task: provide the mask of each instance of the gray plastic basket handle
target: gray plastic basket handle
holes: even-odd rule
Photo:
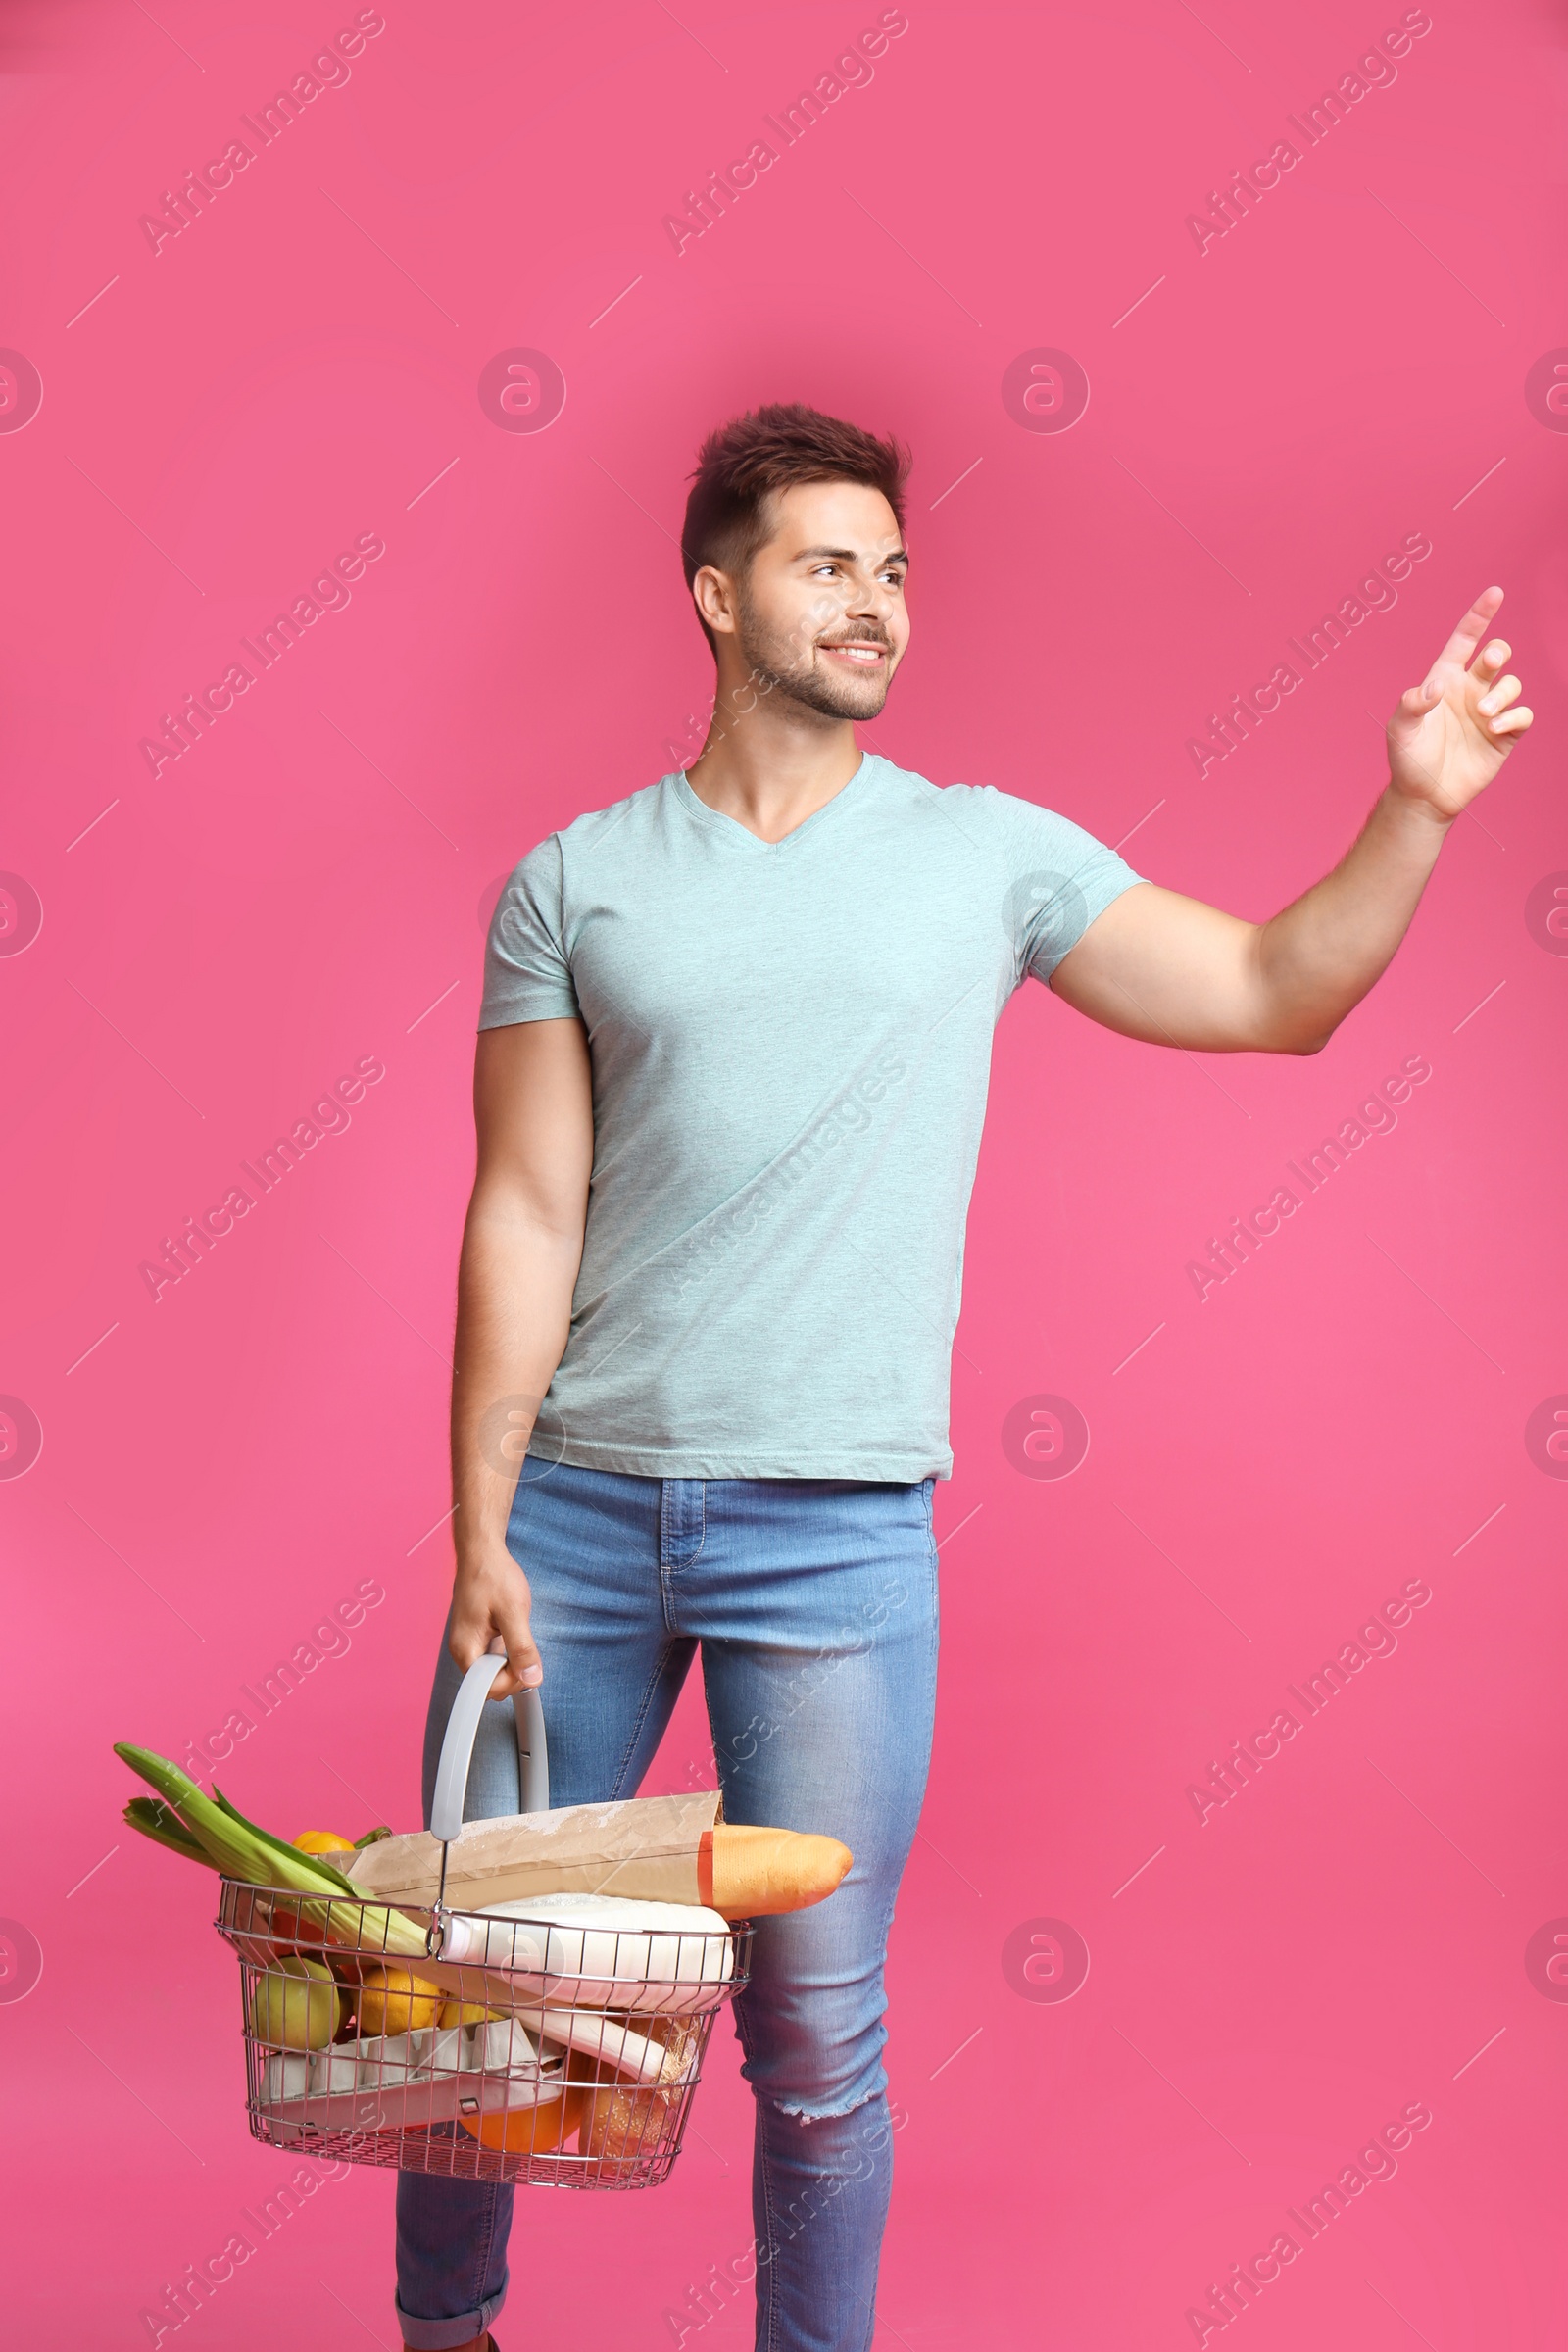
[[[462,1828],[468,1774],[480,1720],[494,1682],[507,1665],[506,1656],[487,1652],[466,1671],[449,1717],[438,1767],[430,1823],[431,1833],[444,1843],[458,1837]],[[525,1813],[550,1809],[547,1740],[539,1690],[531,1688],[516,1691],[514,1702],[518,1749],[520,1809]]]

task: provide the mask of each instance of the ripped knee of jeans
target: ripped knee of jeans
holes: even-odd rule
[[[869,2089],[858,2091],[836,2103],[814,2105],[802,2100],[766,2094],[767,2102],[781,2114],[802,2125],[809,2126],[838,2121],[881,2100],[881,2085],[875,2085]],[[879,2147],[885,2144],[894,2127],[879,2116],[861,2136],[865,2145]]]
[[[776,2096],[768,2096],[768,2103],[794,2122],[808,2126],[844,2119],[870,2105],[877,2110],[857,2129],[855,2137],[861,2149],[876,2152],[887,2146],[890,2140],[909,2120],[908,2112],[898,2099],[884,2098],[881,2085],[871,2090],[859,2092],[833,2106],[811,2107],[803,2102]]]

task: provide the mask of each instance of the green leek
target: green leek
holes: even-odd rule
[[[151,1838],[187,1857],[204,1863],[210,1861],[206,1851],[186,1830],[176,1814],[161,1801],[143,1797],[129,1799],[122,1815],[127,1824]]]
[[[213,1799],[228,1818],[277,1853],[294,1860],[300,1859],[300,1849],[286,1843],[249,1820],[223,1794],[214,1783]],[[358,1899],[360,1890],[320,1854],[305,1857],[342,1892]]]
[[[401,1913],[364,1904],[349,1880],[319,1858],[307,1855],[257,1829],[225,1802],[215,1802],[176,1765],[149,1750],[117,1741],[114,1751],[154,1788],[193,1842],[187,1845],[170,1825],[150,1818],[164,1809],[147,1806],[148,1818],[125,1816],[138,1829],[190,1858],[203,1858],[229,1880],[317,1898],[298,1905],[301,1916],[325,1929],[336,1899],[347,1894],[355,1905],[351,1915],[338,1908],[335,1925],[356,1925],[355,1943],[401,1958],[426,1958],[425,1932]]]
[[[215,1869],[227,1880],[290,1894],[289,1912],[320,1929],[324,1939],[392,1960],[416,1961],[416,1971],[466,2001],[480,1994],[494,2015],[517,2012],[528,2022],[533,2012],[519,2008],[515,1990],[504,1973],[428,1958],[425,1929],[400,1911],[364,1902],[353,1883],[320,1857],[307,1855],[251,1823],[216,1790],[211,1800],[179,1767],[149,1750],[117,1741],[114,1751],[158,1792],[157,1800],[139,1796],[128,1801],[123,1816],[129,1826],[171,1850]]]

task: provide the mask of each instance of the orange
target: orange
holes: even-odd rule
[[[559,2097],[543,2105],[470,2115],[460,2112],[462,2127],[489,2148],[515,2153],[542,2155],[558,2151],[578,2130],[586,2095],[578,2088],[568,2088]]]
[[[355,1850],[353,1842],[332,1832],[311,1830],[302,1833],[291,1841],[295,1849],[310,1854],[322,1854]]]

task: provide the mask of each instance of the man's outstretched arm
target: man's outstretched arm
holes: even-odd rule
[[[508,1517],[535,1413],[564,1349],[582,1249],[594,1144],[590,1059],[585,1030],[576,1018],[553,1018],[482,1031],[477,1042],[474,1088],[478,1161],[461,1255],[452,1409],[452,1447],[456,1571],[449,1647],[456,1662],[466,1669],[501,1636],[511,1664],[491,1692],[499,1698],[542,1678],[532,1633],[527,1580],[506,1546]]]
[[[1457,626],[1423,685],[1406,691],[1388,726],[1390,779],[1354,844],[1331,873],[1270,920],[1256,925],[1149,883],[1128,890],[1100,915],[1052,976],[1051,987],[1077,1009],[1124,1035],[1193,1050],[1315,1054],[1382,974],[1405,933],[1449,827],[1465,806],[1490,784],[1533,714],[1518,702],[1519,680],[1505,671],[1511,649],[1496,639],[1476,653],[1503,596],[1495,587],[1484,592]]]

